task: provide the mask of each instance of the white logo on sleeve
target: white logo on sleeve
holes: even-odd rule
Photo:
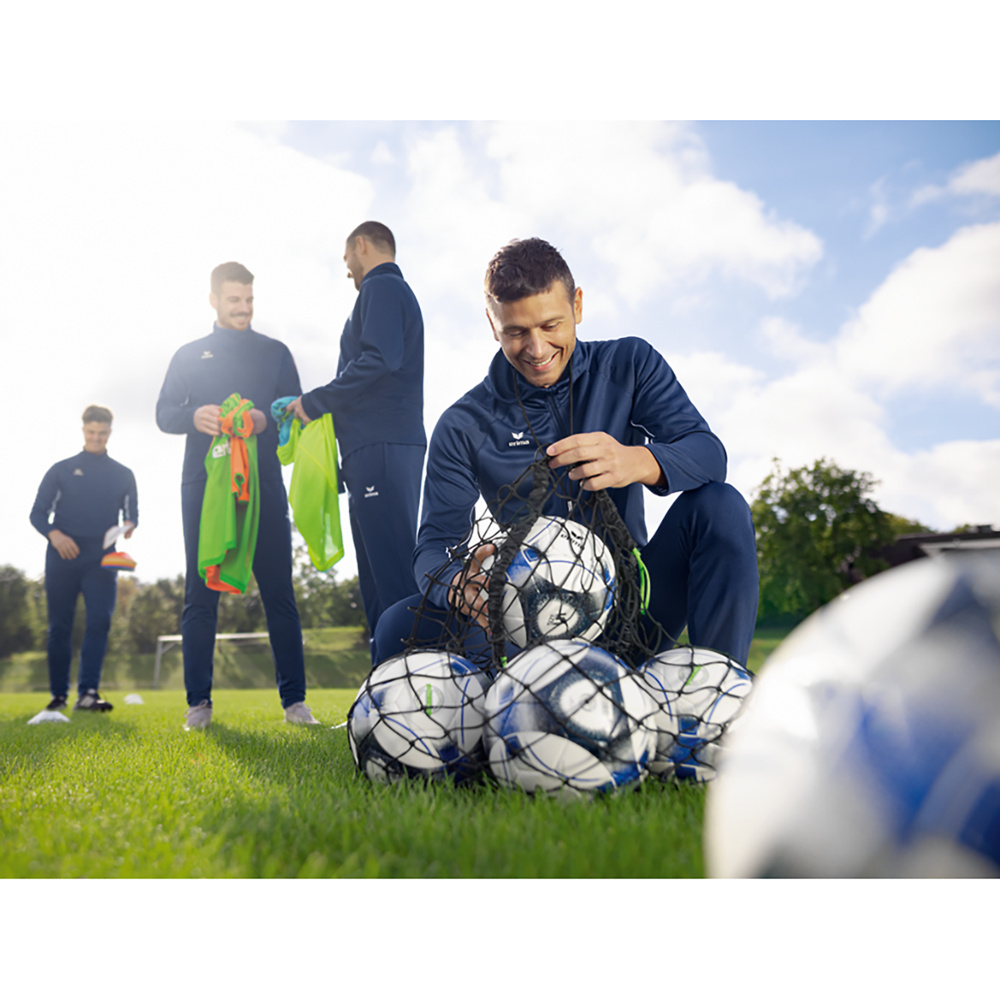
[[[508,447],[516,447],[530,445],[530,441],[525,439],[525,435],[524,432],[512,432],[511,433],[512,440],[508,442]]]

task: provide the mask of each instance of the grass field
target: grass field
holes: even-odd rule
[[[342,723],[358,687],[309,688],[308,702],[324,726],[303,728],[285,725],[273,686],[247,689],[245,671],[241,688],[215,688],[215,721],[208,731],[188,733],[181,728],[185,702],[182,690],[140,690],[144,705],[128,705],[104,686],[116,709],[105,715],[71,714],[72,724],[25,725],[45,705],[45,694],[0,692],[0,878],[187,878],[702,878],[701,836],[704,789],[646,783],[637,791],[569,806],[483,785],[470,788],[408,784],[392,787],[373,786],[354,768]],[[779,634],[755,639],[755,661],[781,640]],[[348,653],[353,649],[345,636],[328,636]],[[17,670],[4,673],[9,685]]]
[[[73,717],[72,724],[25,725],[39,707],[36,695],[0,695],[0,744],[3,748],[0,784],[0,877],[608,877],[696,877],[702,874],[700,843],[703,792],[652,785],[616,798],[570,806],[487,787],[372,786],[354,770],[344,729],[290,727],[282,721],[275,692],[227,691],[216,694],[216,720],[208,731],[188,733],[180,727],[185,702],[180,692],[145,692],[143,706],[120,703],[108,715]],[[318,717],[327,722],[343,720],[354,691],[312,691],[309,699]]]

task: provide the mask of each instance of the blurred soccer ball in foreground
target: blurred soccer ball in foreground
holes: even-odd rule
[[[659,654],[643,664],[638,677],[656,701],[657,709],[650,722],[657,732],[657,749],[649,769],[665,780],[673,778],[701,781],[713,780],[720,757],[722,738],[740,718],[752,688],[751,675],[738,664],[724,654],[700,647],[681,646]]]
[[[485,687],[479,672],[464,658],[440,651],[419,651],[397,656],[377,666],[363,684],[348,716],[349,745],[356,764],[373,781],[392,782],[404,777],[442,778],[449,775],[461,782],[479,773]]]
[[[928,558],[885,572],[855,587],[808,619],[786,639],[762,670],[745,718],[729,740],[718,778],[708,789],[705,826],[706,870],[713,877],[947,877],[1000,876],[1000,555],[978,553]]]
[[[615,573],[612,555],[600,538],[583,525],[561,518],[544,516],[537,519],[507,569],[503,600],[503,624],[510,641],[522,649],[538,640],[579,638],[591,640],[599,635],[613,602]]]
[[[491,772],[501,785],[571,799],[633,785],[641,781],[655,749],[656,736],[644,723],[656,710],[653,702],[623,663],[610,653],[580,640],[561,640],[538,646],[517,655],[488,690],[485,705],[484,744]]]

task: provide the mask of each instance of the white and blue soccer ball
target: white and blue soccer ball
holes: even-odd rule
[[[752,689],[752,675],[736,662],[724,654],[703,647],[681,646],[656,655],[642,665],[638,678],[652,696],[657,706],[650,722],[657,732],[657,749],[649,769],[663,780],[678,779],[705,782],[714,778],[723,748],[723,738],[736,724],[741,717]]]
[[[810,617],[782,643],[761,669],[744,720],[732,734],[717,778],[707,790],[705,828],[706,871],[712,877],[927,877],[1000,876],[1000,554],[980,552],[927,558],[890,570],[854,587]]]
[[[645,723],[656,707],[625,664],[611,653],[582,640],[561,640],[533,647],[514,657],[487,692],[485,706],[484,747],[491,773],[500,785],[564,799],[575,799],[637,785],[644,778],[656,744],[656,735]]]
[[[352,755],[359,769],[373,782],[390,783],[405,778],[441,779],[450,776],[459,782],[471,779],[481,771],[482,713],[486,684],[480,671],[462,656],[440,651],[414,651],[394,657],[377,666],[363,683],[348,716],[348,735]]]
[[[613,604],[615,576],[613,555],[601,539],[584,525],[560,517],[540,516],[532,526],[506,571],[502,608],[503,626],[509,640],[523,650],[536,642],[576,638],[592,640],[599,636]]]

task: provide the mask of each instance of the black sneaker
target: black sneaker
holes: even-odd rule
[[[46,711],[61,711],[67,709],[67,698],[64,696],[55,696],[46,707]]]
[[[103,700],[95,689],[88,689],[85,693],[78,698],[73,710],[82,710],[100,712],[105,712],[113,709],[113,704]]]

